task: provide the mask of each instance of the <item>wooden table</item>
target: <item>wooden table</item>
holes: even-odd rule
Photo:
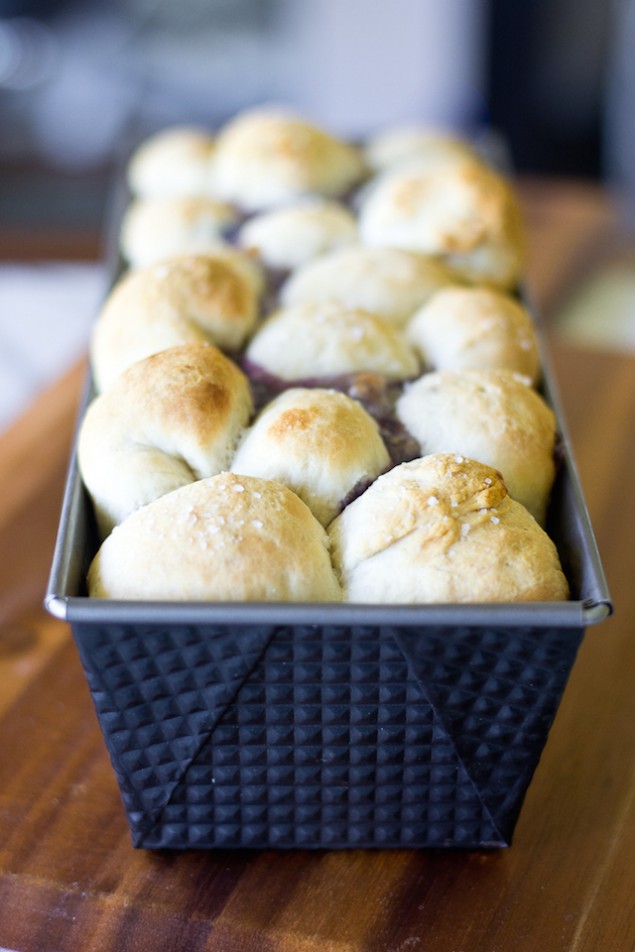
[[[631,952],[635,946],[635,579],[633,570],[635,441],[635,355],[580,350],[553,340],[551,349],[581,475],[616,609],[614,617],[587,634],[509,850],[491,853],[396,851],[333,853],[220,852],[167,855],[132,850],[119,796],[68,627],[46,615],[41,606],[52,550],[83,367],[75,369],[35,403],[0,442],[0,947],[18,952],[330,952],[548,952],[552,950]],[[532,238],[530,275],[539,300],[548,312],[560,295],[615,243],[617,234],[610,206],[593,188],[531,183],[523,188]]]

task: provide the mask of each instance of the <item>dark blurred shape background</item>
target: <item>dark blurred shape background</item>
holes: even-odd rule
[[[264,101],[286,102],[342,134],[360,136],[388,122],[417,121],[466,129],[485,123],[501,131],[509,142],[515,166],[520,171],[593,178],[629,176],[632,165],[633,65],[633,0],[420,0],[150,0],[0,0],[0,218],[26,224],[59,218],[62,223],[80,225],[98,218],[107,196],[113,162],[145,134],[161,126],[187,121],[216,125],[239,108]]]

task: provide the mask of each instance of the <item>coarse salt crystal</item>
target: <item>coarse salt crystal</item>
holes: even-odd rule
[[[244,486],[239,483],[237,483],[232,486],[233,491],[236,492],[244,492],[245,490]]]
[[[498,524],[500,523],[500,519],[496,516],[492,516],[491,518],[491,522],[494,524]]]
[[[438,505],[439,501],[438,497],[434,496],[436,495],[432,495],[428,497],[427,502],[429,506],[434,506]]]

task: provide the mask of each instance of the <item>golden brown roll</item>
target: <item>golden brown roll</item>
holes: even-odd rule
[[[511,496],[523,504],[540,523],[544,523],[548,501],[555,474],[554,451],[556,434],[554,413],[526,379],[506,370],[468,370],[457,372],[448,370],[427,374],[406,387],[396,406],[397,416],[421,446],[422,454],[441,453],[457,453],[489,465],[500,471]]]
[[[243,601],[340,601],[341,592],[330,561],[326,533],[305,504],[290,489],[274,481],[222,473],[175,490],[133,513],[105,540],[92,563],[88,577],[89,596],[100,598],[142,600]]]
[[[431,257],[394,248],[368,248],[357,244],[325,254],[297,269],[284,284],[281,293],[281,300],[286,306],[319,301],[337,301],[351,308],[360,308],[375,313],[399,327],[403,327],[411,316],[436,291],[456,282],[447,269]]]
[[[142,197],[157,197],[212,194],[212,157],[214,149],[214,138],[208,130],[187,126],[175,126],[158,131],[140,144],[131,157],[128,166],[128,183],[132,194]]]
[[[163,259],[179,254],[204,252],[216,249],[223,241],[223,230],[237,220],[237,213],[231,205],[206,196],[173,196],[169,197],[137,199],[131,202],[126,211],[122,222],[120,244],[122,254],[132,268],[146,267]]]
[[[249,251],[254,252],[268,267],[285,270],[294,269],[317,257],[336,249],[354,243],[357,238],[357,227],[354,215],[343,205],[335,201],[317,198],[305,200],[255,215],[246,222],[238,234],[238,243]]]
[[[123,276],[108,296],[93,329],[91,344],[91,361],[97,389],[102,390],[108,387],[125,368],[147,356],[181,343],[206,342],[215,344],[223,350],[232,351],[239,349],[253,328],[258,317],[258,297],[255,282],[244,267],[223,254],[178,256]]]
[[[214,157],[214,188],[218,196],[246,210],[260,210],[291,202],[306,195],[320,195],[333,198],[340,197],[359,181],[365,172],[365,167],[359,150],[300,117],[281,110],[258,108],[241,113],[218,132]]]
[[[283,308],[268,317],[253,336],[246,350],[246,357],[250,363],[285,381],[299,381],[369,371],[397,379],[405,379],[417,375],[419,364],[414,352],[399,330],[377,315],[364,310],[347,307],[335,302],[318,302]]]
[[[518,300],[505,293],[487,288],[450,287],[437,292],[413,316],[407,326],[406,335],[427,366],[440,370],[448,369],[459,370],[471,368],[511,370],[528,378],[535,384],[539,376],[540,362],[537,339],[532,318]]]
[[[390,458],[374,419],[354,400],[338,391],[322,389],[290,388],[266,406],[243,439],[232,462],[232,471],[276,480],[288,486],[304,500],[320,522],[326,526],[337,514],[347,496],[358,486],[372,480],[389,466]]]
[[[520,212],[512,189],[501,175],[477,161],[466,161],[429,172],[409,167],[385,173],[368,192],[360,210],[359,227],[361,240],[368,245],[382,247],[398,247],[438,256],[463,280],[477,284],[484,284],[506,290],[515,288],[521,275],[525,258],[525,242]]]
[[[554,544],[524,507],[510,497],[497,470],[461,456],[436,454],[402,464],[376,480],[366,492],[347,507],[329,526],[333,561],[340,575],[346,601],[364,603],[441,603],[543,601],[567,599],[568,588]]]
[[[209,344],[195,343],[170,348],[134,364],[119,376],[112,386],[90,404],[80,427],[78,443],[78,458],[81,475],[92,499],[102,538],[133,511],[160,496],[190,482],[227,469],[239,438],[247,425],[252,411],[251,393],[247,379],[234,363]]]

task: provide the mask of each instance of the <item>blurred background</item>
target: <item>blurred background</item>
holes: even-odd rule
[[[617,190],[627,225],[635,222],[635,0],[294,0],[0,0],[0,230],[23,236],[34,230],[51,229],[60,234],[101,228],[118,164],[136,142],[159,127],[187,121],[214,126],[245,105],[275,101],[294,106],[337,133],[358,137],[389,123],[416,121],[469,131],[486,125],[506,136],[516,169],[522,174],[559,176],[605,183]],[[0,362],[0,425],[16,411],[16,401],[8,406],[6,377],[25,379],[34,348],[19,343],[18,329],[43,307],[36,335],[50,333],[50,310],[73,312],[69,299],[70,264],[56,285],[57,269],[26,273],[7,260],[0,271]],[[99,267],[74,265],[77,310],[84,313],[101,288]],[[85,343],[85,314],[65,321],[76,349]],[[50,368],[52,348],[67,349],[58,340],[40,362]],[[42,374],[33,370],[29,386]]]

